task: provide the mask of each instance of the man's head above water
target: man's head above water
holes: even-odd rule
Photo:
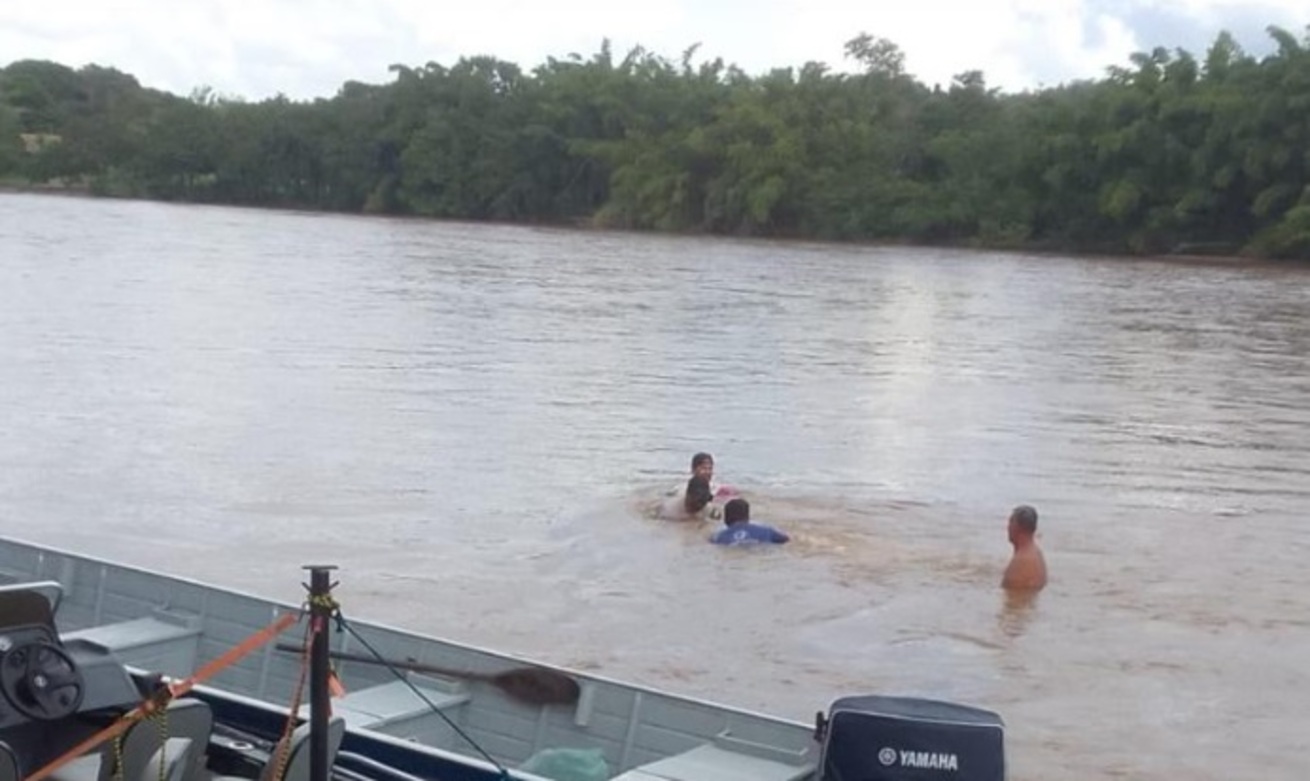
[[[694,477],[703,477],[707,482],[712,479],[714,466],[714,459],[710,454],[703,452],[699,452],[692,457],[691,466],[691,470]]]

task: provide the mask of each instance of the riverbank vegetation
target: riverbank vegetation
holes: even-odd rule
[[[243,101],[200,88],[185,98],[141,87],[134,77],[110,68],[24,60],[0,69],[0,180],[128,197],[472,219],[595,225],[668,231],[1129,253],[1210,252],[1310,259],[1310,38],[1269,27],[1276,51],[1256,59],[1222,33],[1202,56],[1161,48],[1133,55],[1130,66],[1109,68],[1106,77],[1013,95],[989,88],[981,71],[962,72],[950,85],[926,86],[904,71],[902,52],[890,41],[862,34],[845,45],[859,73],[838,73],[814,63],[751,77],[719,60],[697,61],[695,47],[675,62],[639,48],[617,57],[606,44],[595,56],[552,59],[530,71],[492,57],[467,57],[452,65],[392,66],[394,80],[381,85],[347,82],[332,99]]]

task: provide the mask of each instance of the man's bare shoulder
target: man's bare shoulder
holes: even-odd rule
[[[1037,590],[1043,588],[1047,582],[1047,571],[1043,553],[1036,545],[1015,553],[1005,571],[1001,582],[1002,588],[1020,590]]]

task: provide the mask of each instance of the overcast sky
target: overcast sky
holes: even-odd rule
[[[908,71],[926,84],[947,83],[955,73],[980,68],[991,85],[1014,90],[1102,76],[1107,66],[1124,63],[1130,53],[1163,45],[1202,54],[1220,30],[1228,29],[1248,51],[1261,55],[1271,49],[1264,27],[1275,23],[1301,37],[1310,21],[1310,0],[898,0],[645,0],[629,3],[606,0],[107,0],[0,0],[0,64],[25,58],[51,59],[76,67],[93,62],[135,74],[144,85],[184,94],[204,84],[223,94],[258,99],[281,92],[295,99],[333,95],[344,81],[389,82],[388,64],[454,63],[462,55],[490,54],[530,69],[550,56],[593,55],[608,36],[618,57],[638,44],[676,61],[687,46],[700,42],[698,60],[719,57],[753,74],[817,60],[845,70],[843,43],[863,31],[895,41],[905,52]]]

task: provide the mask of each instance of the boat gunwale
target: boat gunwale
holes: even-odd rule
[[[565,666],[540,661],[509,653],[490,650],[475,644],[449,640],[435,635],[425,634],[384,623],[350,618],[350,624],[382,630],[421,641],[433,641],[459,649],[464,649],[516,664],[556,670],[584,681],[591,681],[645,694],[649,694],[724,712],[811,732],[814,726],[804,722],[725,703],[677,693],[644,684],[635,683],[579,671]],[[152,570],[142,566],[119,562],[51,545],[26,541],[5,534],[0,536],[0,543],[26,548],[38,553],[51,553],[107,567],[112,567],[147,576],[226,593],[260,602],[289,611],[301,612],[303,608],[288,602],[256,594],[243,589],[210,583],[193,578]]]

